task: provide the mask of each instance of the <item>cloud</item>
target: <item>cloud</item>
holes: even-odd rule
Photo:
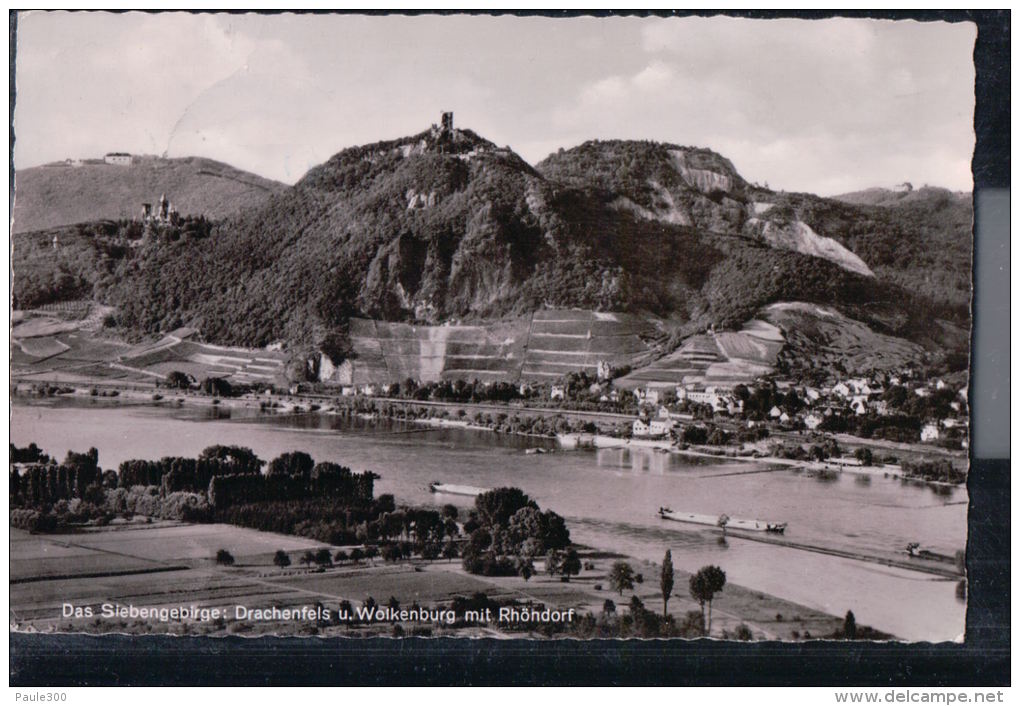
[[[906,180],[969,188],[973,101],[973,25],[852,20],[811,21],[716,18],[541,18],[450,16],[254,15],[35,12],[19,14],[16,121],[18,166],[113,151],[203,155],[290,182],[343,147],[417,133],[436,120],[439,110],[455,110],[457,122],[535,162],[556,149],[596,138],[651,139],[713,148],[730,158],[747,178],[790,189],[819,191],[821,184],[852,182],[860,187]]]
[[[859,20],[752,20],[717,18],[651,19],[641,30],[641,44],[646,64],[631,73],[593,79],[552,111],[554,125],[590,137],[646,138],[714,148],[733,160],[745,177],[789,189],[822,192],[846,183],[856,188],[905,181],[938,183],[960,189],[972,188],[968,160],[973,148],[973,26],[965,24],[890,22]],[[932,159],[933,151],[943,149],[957,156],[951,160]]]

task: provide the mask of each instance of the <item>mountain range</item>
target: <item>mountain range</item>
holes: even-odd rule
[[[729,160],[704,148],[644,141],[593,141],[554,153],[535,166],[467,129],[434,127],[414,136],[342,150],[289,188],[218,165],[218,195],[201,202],[208,160],[175,160],[175,174],[187,164],[192,176],[178,183],[142,180],[126,189],[131,174],[104,166],[88,187],[104,196],[83,200],[84,186],[63,195],[58,182],[44,198],[33,186],[51,167],[19,173],[15,212],[14,293],[17,306],[30,307],[66,298],[90,298],[117,307],[116,325],[129,335],[153,334],[191,325],[213,343],[258,347],[280,342],[305,353],[324,350],[337,362],[352,353],[348,333],[352,317],[436,325],[514,320],[549,307],[621,312],[652,318],[672,343],[709,328],[735,328],[775,302],[808,302],[832,308],[882,334],[906,339],[936,352],[965,350],[969,322],[972,207],[968,198],[939,189],[917,189],[903,199],[868,191],[835,199],[772,190],[744,180]],[[202,214],[214,222],[150,228],[114,219],[136,211],[140,195],[165,191],[184,214]],[[42,202],[57,215],[39,215]]]

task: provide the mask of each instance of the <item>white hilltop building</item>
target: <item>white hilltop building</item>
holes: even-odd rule
[[[104,163],[117,166],[130,166],[133,162],[132,154],[120,152],[109,152],[104,157]]]

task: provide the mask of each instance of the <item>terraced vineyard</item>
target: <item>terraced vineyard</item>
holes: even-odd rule
[[[684,383],[730,387],[739,383],[746,383],[771,371],[784,344],[782,332],[776,327],[761,320],[751,320],[738,332],[710,332],[689,337],[678,350],[647,366],[636,370],[617,382],[624,389],[646,386],[669,386]]]
[[[475,326],[423,326],[358,319],[352,320],[352,341],[356,354],[352,362],[351,382],[356,384],[399,381],[409,378],[427,381],[446,379],[525,381],[550,381],[574,371],[596,372],[599,361],[607,361],[611,366],[630,365],[652,359],[662,335],[652,321],[631,315],[574,310],[548,309],[514,322]]]

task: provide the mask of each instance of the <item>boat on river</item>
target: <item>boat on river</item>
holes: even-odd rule
[[[724,514],[718,516],[694,513],[678,512],[666,507],[660,507],[658,515],[663,519],[718,528],[766,532],[778,534],[784,533],[788,523],[771,522],[760,520],[750,520],[730,517]]]
[[[484,493],[490,492],[491,489],[465,485],[449,484],[438,482],[429,483],[428,488],[430,492],[437,493],[475,497]]]

